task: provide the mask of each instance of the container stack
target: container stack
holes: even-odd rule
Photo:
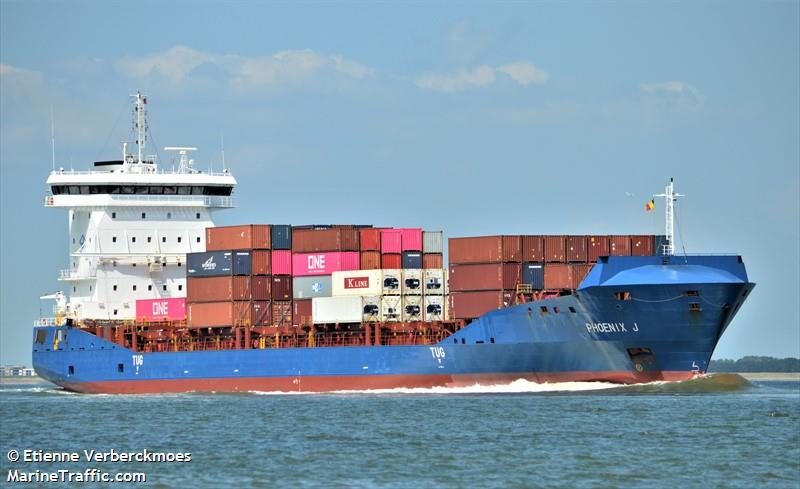
[[[272,275],[271,297],[272,301],[271,313],[272,319],[272,326],[277,327],[291,326],[293,322],[293,304],[292,249],[292,228],[288,225],[272,225],[272,248],[271,253]]]

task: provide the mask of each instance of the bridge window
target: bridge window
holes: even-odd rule
[[[122,186],[121,189],[121,193],[124,194],[134,194],[134,187],[132,186]]]
[[[161,186],[150,186],[149,189],[149,193],[152,194],[163,194],[163,187]]]
[[[149,192],[149,187],[145,186],[135,186],[135,193],[138,194],[148,194]]]
[[[187,186],[178,186],[177,189],[177,194],[180,195],[189,195],[191,191],[191,188]]]

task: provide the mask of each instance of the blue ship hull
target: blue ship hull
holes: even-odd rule
[[[504,383],[522,378],[538,382],[569,381],[606,381],[626,383],[686,379],[705,372],[718,341],[755,284],[749,282],[740,256],[672,257],[603,257],[574,294],[521,304],[488,313],[435,345],[403,346],[360,346],[179,352],[138,353],[77,328],[65,326],[35,328],[32,363],[40,376],[68,389],[81,392],[133,393],[197,391],[318,391]]]

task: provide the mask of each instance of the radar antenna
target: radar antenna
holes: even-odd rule
[[[193,165],[195,160],[188,158],[188,151],[195,151],[198,149],[195,147],[165,147],[164,150],[167,151],[177,151],[179,155],[179,166],[178,173],[193,173],[194,171]]]

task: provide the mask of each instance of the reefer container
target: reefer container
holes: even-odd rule
[[[293,324],[297,326],[305,326],[313,324],[312,317],[312,299],[302,299],[300,300],[293,300],[292,314]]]
[[[136,321],[154,321],[177,320],[182,320],[186,318],[186,298],[160,298],[154,299],[136,300]]]
[[[250,251],[234,251],[232,259],[233,260],[232,269],[233,275],[251,275],[252,271],[252,257]]]
[[[312,315],[314,324],[337,323],[360,323],[363,316],[362,298],[359,296],[343,296],[339,297],[316,297],[312,299]]]
[[[564,262],[566,258],[565,236],[544,236],[545,262]]]
[[[521,263],[489,263],[485,264],[454,264],[449,267],[449,280],[450,290],[458,292],[468,291],[514,289],[521,280]]]
[[[427,269],[423,270],[423,289],[425,295],[443,295],[445,292],[445,283],[444,270],[440,268],[438,269]]]
[[[573,263],[586,263],[588,258],[587,237],[585,236],[577,236],[574,235],[566,237],[566,261]]]
[[[271,320],[272,326],[279,327],[292,325],[292,301],[273,301],[272,303]]]
[[[446,306],[445,297],[440,295],[434,295],[430,296],[425,296],[423,304],[423,319],[425,322],[442,321],[446,319],[445,314],[445,308]]]
[[[522,243],[522,253],[523,261],[528,262],[544,262],[544,241],[542,236],[523,236],[521,241]]]
[[[455,264],[514,262],[521,261],[521,241],[519,236],[488,236],[484,237],[449,238],[449,262]]]
[[[443,249],[443,231],[423,231],[423,247],[422,251],[425,253],[433,253],[442,254],[444,250]]]
[[[272,277],[271,294],[272,300],[279,301],[291,300],[293,297],[293,288],[292,277],[287,275],[276,275]]]
[[[653,235],[636,235],[631,237],[631,256],[653,256]]]
[[[477,318],[490,311],[511,305],[513,300],[513,296],[511,292],[497,291],[480,291],[476,292],[457,292],[451,293],[448,297],[449,317],[455,319],[472,319]]]
[[[544,271],[543,264],[539,263],[524,263],[522,266],[522,283],[531,285],[533,289],[538,290],[544,289]]]
[[[335,271],[352,270],[359,270],[359,252],[327,252],[325,253],[294,253],[292,259],[292,270],[294,276],[329,275]]]
[[[245,225],[214,227],[206,228],[206,251],[241,250],[264,249],[270,249],[271,245],[271,226],[267,225]]]
[[[630,236],[624,236],[619,235],[615,236],[610,236],[609,256],[629,256],[631,248],[630,247]]]
[[[254,250],[252,253],[252,260],[251,271],[253,275],[271,275],[271,254],[276,252],[275,251],[263,250]]]
[[[292,283],[293,295],[293,299],[309,299],[315,297],[330,297],[332,294],[332,284],[331,275],[325,276],[293,277]]]
[[[591,264],[597,262],[598,258],[602,256],[609,256],[609,236],[589,236],[587,245],[588,251],[588,260]]]
[[[358,251],[359,247],[359,230],[352,228],[316,229],[300,229],[296,228],[292,230],[292,251],[296,253],[306,253],[330,251]]]
[[[383,254],[390,253],[394,253],[398,254],[402,252],[402,232],[398,229],[381,229],[381,251]]]
[[[422,252],[416,251],[404,251],[402,254],[402,268],[407,269],[422,269],[423,267]]]
[[[382,291],[382,270],[357,270],[351,271],[334,272],[332,275],[332,296],[362,296],[381,295]]]
[[[403,316],[402,309],[402,303],[401,296],[395,296],[385,295],[381,297],[381,318],[383,322],[395,322],[402,321]]]
[[[423,253],[423,269],[439,269],[443,268],[443,255],[439,253]]]
[[[368,323],[381,322],[381,300],[380,296],[364,296],[362,299],[362,321]]]
[[[382,295],[400,295],[402,292],[402,269],[383,269],[382,288]]]
[[[359,230],[360,236],[360,251],[380,251],[381,247],[381,230],[377,228],[364,228]]]
[[[273,250],[291,250],[291,244],[292,230],[290,225],[272,225],[271,236],[271,246]]]
[[[228,251],[215,251],[211,252],[187,253],[187,277],[203,277],[232,275],[232,252]]]
[[[418,322],[423,321],[423,300],[422,296],[407,295],[409,296],[403,296],[402,301],[402,309],[403,321],[410,322]]]
[[[402,251],[416,251],[421,252],[423,249],[423,237],[421,228],[401,228],[401,247]]]
[[[423,285],[423,273],[422,269],[403,269],[403,294],[410,295],[422,295],[424,290]]]
[[[362,251],[360,254],[360,268],[363,270],[382,269],[381,260],[381,255],[379,251]]]
[[[402,268],[402,255],[399,253],[384,253],[381,258],[382,262],[382,269],[398,269]]]
[[[570,265],[561,263],[548,263],[544,268],[544,285],[545,289],[571,289],[573,284],[572,277],[572,268]]]
[[[273,250],[271,256],[271,264],[272,274],[277,275],[292,275],[292,255],[290,250]]]

